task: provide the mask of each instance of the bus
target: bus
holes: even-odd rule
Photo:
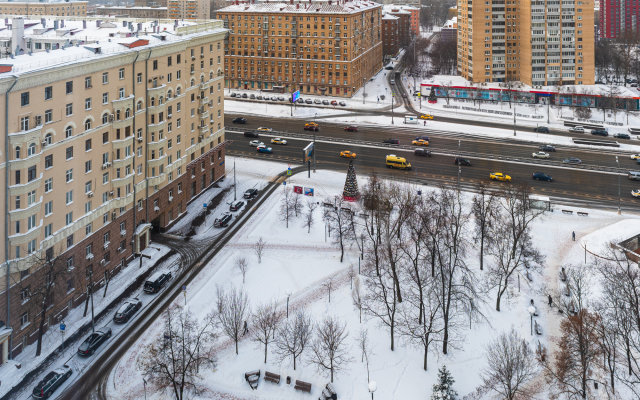
[[[403,157],[399,157],[395,155],[391,154],[386,156],[386,166],[389,168],[395,168],[400,169],[411,170],[412,167],[410,163]]]

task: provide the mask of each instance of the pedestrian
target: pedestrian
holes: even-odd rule
[[[572,232],[572,238],[574,242],[575,240],[575,231]]]
[[[548,303],[549,307],[553,307],[552,306],[553,301],[551,296],[549,293],[548,295]]]
[[[248,332],[248,329],[247,322],[245,319],[244,323],[243,336]]]
[[[426,126],[426,120],[424,120],[423,123],[424,126]]]

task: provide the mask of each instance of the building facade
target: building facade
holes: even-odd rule
[[[382,32],[383,54],[385,58],[394,57],[398,53],[399,49],[399,18],[390,14],[385,14],[382,18]]]
[[[125,6],[100,6],[95,8],[95,15],[102,15],[120,17],[151,19],[166,19],[168,14],[167,7]]]
[[[106,27],[91,19],[83,33],[96,40],[95,44],[72,46],[40,54],[22,55],[0,62],[0,109],[2,113],[4,136],[0,149],[0,168],[5,179],[0,200],[5,222],[0,249],[0,328],[11,329],[9,350],[15,355],[36,339],[41,312],[32,296],[44,284],[49,265],[60,265],[45,322],[46,327],[59,323],[72,308],[84,303],[90,278],[100,288],[106,278],[120,271],[135,253],[139,253],[148,245],[150,230],[167,228],[186,211],[187,204],[206,188],[225,176],[225,142],[223,118],[223,39],[226,32],[221,22],[127,21],[140,29],[133,34],[123,20],[113,20],[115,28]],[[82,27],[82,21],[67,21],[66,26]]]
[[[217,11],[217,18],[222,19],[229,30],[229,35],[225,42],[225,83],[226,87],[291,92],[299,90],[303,93],[350,97],[372,76],[380,70],[383,61],[381,33],[381,5],[370,1],[326,2],[293,2],[287,3],[243,3],[229,6]]]
[[[211,3],[210,0],[167,0],[168,17],[169,19],[188,20],[201,20],[210,18],[210,7]]]
[[[167,7],[167,0],[134,0],[134,6],[137,7]]]
[[[640,0],[599,0],[599,38],[616,39],[624,32],[633,33],[637,33],[639,28],[638,24],[640,16]]]
[[[594,61],[594,39],[593,35],[594,13],[593,0],[576,0],[565,2],[557,0],[534,0],[530,2],[517,2],[513,0],[493,0],[488,3],[459,0],[458,5],[458,41],[457,48],[458,70],[461,75],[472,82],[506,82],[519,81],[533,86],[575,84],[593,84],[595,80]]]
[[[398,26],[398,47],[403,48],[408,47],[411,42],[413,36],[412,32],[411,23],[412,13],[398,6],[392,5],[385,5],[383,9],[383,15],[391,15],[396,17],[399,19]]]
[[[81,17],[87,15],[87,1],[32,1],[8,2],[4,1],[0,2],[0,15],[18,15],[27,17],[44,15],[55,16]]]

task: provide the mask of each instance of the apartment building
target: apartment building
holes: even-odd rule
[[[381,34],[381,5],[370,1],[334,1],[312,2],[291,0],[287,3],[239,3],[218,10],[217,15],[229,30],[229,35],[225,42],[225,86],[232,88],[258,89],[291,92],[298,90],[302,93],[350,97],[372,76],[380,70],[383,61]]]
[[[173,19],[185,20],[210,19],[210,12],[211,0],[167,0],[168,18]]]
[[[385,5],[383,9],[383,15],[391,15],[396,17],[399,19],[398,26],[398,44],[400,48],[408,47],[413,37],[412,23],[411,21],[413,16],[411,11],[405,9],[401,6],[389,5]]]
[[[640,0],[599,0],[599,38],[616,39],[624,32],[637,34],[639,30],[640,8]]]
[[[193,22],[100,19],[66,20],[64,25],[79,32],[93,43],[66,46],[44,53],[24,54],[0,61],[0,98],[4,135],[0,150],[0,170],[4,178],[0,198],[5,221],[0,250],[0,341],[4,329],[11,329],[9,348],[14,356],[37,338],[40,311],[31,296],[46,278],[41,267],[45,260],[64,264],[64,271],[56,279],[51,306],[46,313],[46,326],[58,324],[70,309],[84,303],[90,276],[98,288],[104,284],[104,279],[120,271],[133,256],[148,246],[151,229],[165,229],[183,215],[189,202],[205,189],[225,176],[225,142],[223,118],[223,71],[225,30],[221,21]],[[20,24],[16,18],[12,26],[39,24],[39,20]]]
[[[124,18],[135,18],[158,19],[167,19],[168,12],[167,7],[163,7],[157,6],[158,7],[136,6],[98,6],[95,10],[95,15],[102,15],[119,17]]]
[[[398,53],[399,49],[399,30],[400,32],[399,23],[399,18],[390,14],[386,14],[382,16],[382,32],[383,54],[385,58],[392,57]]]
[[[88,1],[36,0],[38,1],[0,1],[0,15],[18,15],[27,17],[44,15],[55,16],[62,16],[81,17],[87,15],[87,7]]]
[[[134,6],[137,7],[167,7],[167,0],[134,0]]]
[[[473,2],[469,0],[459,0],[458,5],[458,25],[457,48],[458,70],[461,75],[472,82],[499,82],[518,81],[534,86],[576,84],[593,84],[595,80],[594,69],[594,5],[592,0],[533,0],[529,2],[518,2],[514,0],[491,0],[483,2]]]

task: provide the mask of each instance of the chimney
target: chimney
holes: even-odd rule
[[[137,26],[137,30],[138,32],[142,30],[142,23],[138,23]]]
[[[83,20],[83,29],[86,29],[87,27],[87,21],[85,20]]]
[[[100,20],[96,20],[96,26],[98,29],[101,25],[102,21]]]
[[[58,20],[54,20],[54,28],[56,31],[59,27],[59,22]]]
[[[60,27],[63,28],[64,28],[64,20],[63,18],[60,22]]]
[[[43,28],[46,28],[46,20],[45,18],[41,18],[41,24]]]
[[[14,18],[12,21],[11,31],[12,29],[11,53],[15,55],[17,50],[25,50],[24,31],[24,18]]]

